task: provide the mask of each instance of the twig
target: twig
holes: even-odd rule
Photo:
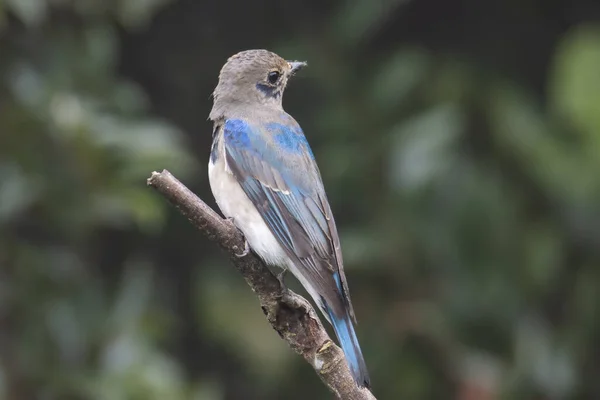
[[[353,379],[341,349],[332,342],[316,315],[314,310],[308,301],[283,286],[278,279],[252,251],[240,259],[235,255],[243,253],[245,241],[240,231],[230,222],[222,218],[169,172],[164,170],[160,172],[153,172],[147,183],[159,192],[186,217],[197,228],[229,254],[231,261],[258,297],[261,307],[269,322],[284,340],[313,367],[323,382],[335,395],[338,399],[349,400],[376,400],[368,389],[358,387]]]

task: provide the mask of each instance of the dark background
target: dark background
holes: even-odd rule
[[[212,128],[207,118],[219,69],[230,55],[247,48],[268,48],[289,59],[308,60],[309,66],[290,85],[283,104],[303,127],[314,149],[338,224],[353,301],[359,321],[358,332],[378,399],[600,399],[600,29],[598,0],[397,0],[381,1],[5,0],[0,2],[0,398],[12,400],[45,399],[167,399],[174,400],[331,399],[311,369],[268,326],[253,294],[222,253],[144,183],[151,171],[167,168],[214,207],[206,175]],[[287,283],[299,288],[291,275]]]

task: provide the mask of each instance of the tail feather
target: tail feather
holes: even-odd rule
[[[344,352],[346,358],[350,369],[356,382],[360,386],[370,388],[370,379],[366,365],[349,313],[347,312],[342,316],[337,316],[329,306],[325,305],[326,310],[335,332],[341,347]]]

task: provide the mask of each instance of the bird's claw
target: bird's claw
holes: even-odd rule
[[[244,237],[244,249],[242,253],[240,254],[234,253],[235,256],[239,258],[240,258],[244,257],[248,255],[250,251],[250,247],[248,242]]]
[[[250,251],[250,247],[248,242],[246,238],[244,236],[244,249],[242,253],[240,254],[234,253],[234,254],[237,258],[241,258],[246,256],[248,255]],[[233,217],[227,217],[226,220],[227,221],[231,223],[235,226],[237,227],[235,223],[235,221]]]
[[[284,283],[285,277],[288,271],[287,268],[284,268],[281,272],[276,275],[278,276],[276,276],[282,287],[285,287],[285,281]]]

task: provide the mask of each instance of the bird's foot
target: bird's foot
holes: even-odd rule
[[[247,256],[250,252],[250,247],[248,242],[246,238],[244,236],[244,249],[242,253],[240,254],[234,253],[235,257],[241,258]],[[235,223],[235,221],[233,217],[227,217],[226,220],[227,221],[231,223],[239,230],[239,229]]]
[[[248,242],[244,236],[244,249],[242,253],[240,254],[234,253],[235,256],[239,258],[241,258],[247,256],[250,252],[250,247]]]
[[[280,283],[281,287],[283,288],[287,287],[285,285],[285,277],[287,274],[288,270],[287,268],[283,268],[281,272],[277,274],[277,278]]]
[[[233,224],[234,226],[235,224],[235,222],[233,217],[228,217],[224,218],[227,219],[225,220]]]

